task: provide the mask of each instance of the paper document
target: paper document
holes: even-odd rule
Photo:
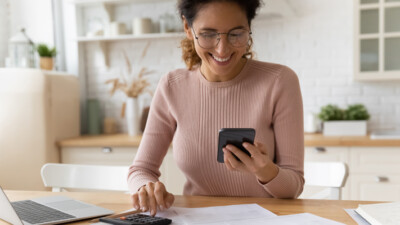
[[[220,206],[214,207],[192,208],[188,208],[172,207],[166,211],[157,213],[157,217],[158,216],[169,218],[173,221],[171,225],[187,225],[191,224],[200,225],[219,224],[223,225],[238,224],[243,224],[245,221],[249,224],[248,222],[259,219],[264,220],[272,217],[276,217],[276,215],[268,210],[267,210],[256,204],[242,204],[240,205]]]
[[[270,211],[256,204],[240,204],[242,205],[219,206],[215,207],[193,208],[186,208],[174,207],[162,212],[158,212],[156,216],[168,218],[172,220],[171,225],[241,225],[245,224],[258,225],[277,225],[275,224],[284,225],[344,225],[344,224],[327,219],[308,213],[297,214],[281,216],[276,215]],[[105,223],[96,223],[98,225]],[[144,214],[149,214],[148,212]]]

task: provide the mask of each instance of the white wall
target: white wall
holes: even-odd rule
[[[11,36],[19,31],[23,26],[25,28],[28,35],[32,40],[34,42],[46,43],[52,46],[54,44],[53,29],[52,9],[51,4],[51,0],[10,0],[10,34]]]
[[[20,31],[21,28],[25,28],[28,36],[36,43],[44,43],[54,46],[53,24],[51,0],[0,0],[0,67],[4,66],[5,59],[8,55],[8,42],[11,37]]]
[[[319,112],[321,106],[331,103],[344,107],[349,104],[358,103],[364,103],[371,114],[369,129],[400,127],[400,81],[379,81],[361,82],[353,81],[353,1],[347,0],[324,1],[316,0],[290,0],[291,4],[298,16],[278,21],[271,21],[265,24],[261,23],[255,23],[253,29],[255,34],[256,48],[259,59],[286,64],[296,71],[300,79],[303,96],[305,112]]]
[[[289,0],[297,16],[288,18],[255,20],[253,24],[254,46],[258,59],[288,65],[297,73],[300,79],[304,103],[304,111],[318,113],[321,106],[331,103],[344,107],[349,104],[358,103],[364,103],[371,114],[369,129],[400,128],[400,81],[387,81],[359,82],[353,81],[353,1],[347,0],[324,1],[316,0]],[[111,97],[108,93],[109,88],[103,84],[105,80],[118,76],[118,68],[122,66],[120,55],[122,49],[128,52],[131,59],[137,59],[146,41],[128,41],[111,43],[110,50],[111,69],[107,70],[102,63],[98,45],[86,44],[87,75],[88,79],[87,88],[89,98],[97,98],[101,100],[104,116],[118,117],[121,130],[126,131],[123,119],[119,118],[120,109],[125,96],[119,93]],[[141,65],[158,70],[157,76],[161,76],[171,69],[184,66],[180,58],[181,51],[178,47],[179,40],[165,40],[153,41],[147,59]],[[158,8],[152,8],[153,12]]]

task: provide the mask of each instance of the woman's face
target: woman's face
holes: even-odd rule
[[[238,4],[226,2],[214,2],[201,6],[191,27],[189,27],[185,20],[185,31],[189,39],[194,40],[195,45],[195,49],[202,61],[201,66],[201,71],[208,81],[226,81],[234,78],[242,69],[246,61],[242,56],[246,53],[247,44],[239,47],[235,47],[231,45],[226,34],[221,34],[220,39],[217,46],[209,48],[205,48],[201,47],[195,37],[203,36],[204,37],[213,32],[223,33],[227,33],[238,28],[241,28],[250,31],[247,18],[244,10],[242,10]]]

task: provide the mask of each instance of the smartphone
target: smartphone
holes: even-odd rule
[[[220,131],[219,129],[218,148],[217,161],[221,163],[224,163],[224,154],[222,149],[226,146],[226,145],[231,144],[235,146],[250,156],[250,154],[242,145],[243,142],[247,142],[252,144],[254,143],[255,133],[255,129],[251,128],[222,128]],[[240,161],[236,156],[235,157]]]

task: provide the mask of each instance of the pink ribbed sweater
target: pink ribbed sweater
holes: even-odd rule
[[[245,196],[287,198],[296,198],[302,193],[304,182],[303,173],[304,151],[303,116],[302,99],[298,79],[295,73],[285,66],[252,60],[248,60],[242,70],[234,79],[224,82],[209,82],[202,75],[199,69],[194,70],[180,69],[173,71],[162,77],[152,102],[146,128],[136,156],[129,170],[128,182],[131,192],[135,192],[143,185],[150,181],[155,182],[160,175],[159,168],[172,140],[174,160],[187,178],[184,188],[184,195],[235,196]],[[253,174],[233,171],[229,171],[223,163],[217,163],[217,156],[218,130],[232,127],[252,128],[256,130],[255,141],[263,143],[267,147],[269,156],[279,167],[278,175],[266,184],[261,184]]]

